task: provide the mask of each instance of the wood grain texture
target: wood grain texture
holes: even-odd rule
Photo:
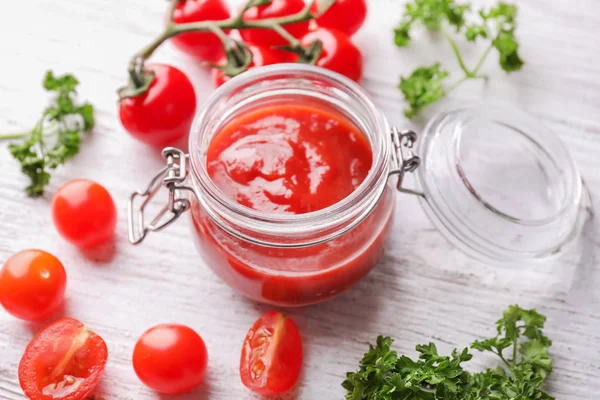
[[[65,263],[69,277],[66,307],[61,314],[81,319],[106,339],[111,356],[97,398],[127,400],[166,399],[145,388],[134,375],[130,359],[135,340],[145,329],[162,322],[183,322],[201,333],[208,345],[210,361],[207,383],[194,393],[177,399],[255,399],[238,380],[239,350],[247,328],[267,307],[245,300],[214,276],[197,255],[184,222],[150,238],[140,247],[130,246],[126,239],[125,202],[130,191],[146,184],[150,173],[162,165],[155,153],[130,139],[118,122],[115,91],[125,80],[127,58],[154,37],[163,21],[164,0],[80,0],[76,1],[32,0],[1,2],[0,15],[0,132],[19,131],[32,126],[45,102],[39,83],[44,71],[74,72],[82,82],[80,94],[97,106],[98,125],[75,160],[55,173],[45,199],[31,200],[22,194],[26,181],[2,144],[0,151],[0,263],[20,249],[36,247],[51,251]],[[474,262],[452,247],[431,225],[415,199],[399,195],[394,236],[384,260],[357,288],[325,304],[289,311],[301,328],[306,348],[306,360],[300,384],[287,398],[312,400],[341,399],[344,393],[340,385],[346,371],[354,369],[368,345],[379,334],[393,335],[399,350],[413,355],[415,343],[437,341],[446,350],[492,334],[493,324],[505,306],[515,303],[536,308],[548,316],[548,334],[554,341],[555,371],[550,381],[552,394],[563,400],[597,399],[600,388],[600,272],[596,252],[600,246],[599,225],[595,220],[586,231],[585,249],[574,258],[555,265],[524,265],[517,269],[505,269]],[[594,196],[596,209],[600,209],[600,41],[600,1],[518,0],[521,12],[519,31],[526,68],[510,77],[499,71],[492,56],[484,68],[491,73],[490,83],[470,82],[451,96],[457,102],[483,98],[505,100],[529,109],[562,137],[574,156]],[[403,50],[393,47],[391,30],[400,18],[403,1],[369,0],[370,12],[366,26],[354,38],[365,54],[365,87],[394,124],[419,129],[435,107],[419,120],[410,123],[402,116],[402,97],[396,88],[398,77],[419,65],[439,60],[458,73],[449,47],[443,41],[415,40],[415,47]],[[57,237],[49,215],[49,198],[62,183],[81,176],[106,184],[121,207],[117,237],[110,256],[82,253]],[[23,399],[16,373],[22,351],[40,325],[23,323],[0,311],[0,399]],[[193,79],[201,105],[213,91],[207,72],[166,44],[153,59],[176,64]],[[468,50],[466,60],[473,62],[479,51]]]

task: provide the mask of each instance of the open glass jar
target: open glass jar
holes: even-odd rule
[[[191,211],[194,240],[210,268],[234,289],[255,300],[281,306],[298,306],[324,301],[352,287],[374,267],[382,256],[392,223],[395,191],[418,195],[434,223],[454,242],[465,250],[484,259],[506,262],[547,257],[578,235],[586,198],[579,174],[569,154],[556,138],[540,134],[540,126],[527,114],[520,115],[510,125],[501,119],[508,114],[489,109],[463,108],[440,115],[432,120],[422,136],[420,157],[412,152],[417,134],[392,128],[361,87],[340,75],[317,67],[295,64],[283,64],[250,70],[219,88],[196,119],[190,135],[190,156],[172,147],[163,151],[167,163],[146,190],[132,194],[128,207],[130,242],[139,244],[149,232],[163,229],[186,211]],[[239,204],[220,190],[210,177],[207,168],[207,151],[214,137],[226,124],[253,110],[295,103],[306,103],[338,113],[358,128],[368,141],[372,152],[372,165],[366,177],[351,194],[335,204],[317,211],[293,215],[257,211]],[[144,209],[162,186],[169,190],[169,202],[149,224],[144,222]],[[404,175],[417,169],[418,191],[403,189]],[[418,168],[421,157],[425,164]],[[142,197],[141,206],[135,202]]]

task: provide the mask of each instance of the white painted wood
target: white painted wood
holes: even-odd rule
[[[237,370],[240,349],[246,330],[260,314],[270,308],[239,297],[206,268],[194,249],[185,223],[179,223],[163,234],[153,236],[141,247],[130,246],[126,240],[125,201],[132,188],[143,186],[162,162],[153,152],[130,138],[119,124],[114,90],[126,80],[125,68],[129,56],[156,35],[162,22],[165,1],[157,0],[2,1],[0,10],[0,132],[27,130],[34,122],[45,102],[39,82],[46,69],[76,73],[82,82],[80,94],[97,106],[98,127],[84,142],[80,156],[55,173],[45,199],[31,200],[23,195],[26,180],[2,143],[0,150],[0,262],[23,248],[38,247],[52,252],[65,263],[69,277],[65,314],[82,320],[105,338],[111,355],[97,398],[127,400],[164,399],[143,386],[133,372],[130,359],[135,340],[145,329],[162,322],[182,322],[199,331],[208,344],[210,362],[207,383],[197,391],[180,399],[255,399],[240,383]],[[551,391],[558,399],[597,399],[600,388],[600,273],[594,252],[600,247],[599,224],[595,221],[586,233],[587,247],[578,266],[568,261],[555,268],[523,265],[518,271],[479,264],[458,252],[435,230],[413,198],[399,195],[394,237],[382,264],[353,290],[326,304],[289,311],[301,328],[307,352],[301,383],[288,398],[312,400],[343,398],[341,385],[345,372],[355,368],[360,357],[379,333],[393,335],[399,350],[413,355],[414,344],[430,341],[442,342],[444,350],[493,334],[493,324],[508,304],[536,307],[548,317],[547,332],[554,342],[555,371],[551,379]],[[510,77],[499,71],[492,56],[485,68],[493,78],[486,88],[480,82],[468,83],[451,96],[458,101],[483,98],[507,100],[529,109],[565,140],[588,183],[599,207],[600,191],[599,159],[600,149],[600,1],[519,0],[521,15],[518,30],[527,67]],[[402,115],[402,97],[396,88],[399,76],[422,64],[440,60],[456,74],[457,68],[446,42],[416,39],[410,50],[394,48],[391,30],[400,18],[403,1],[371,0],[367,26],[354,37],[366,56],[364,85],[394,124],[419,128],[425,119],[408,124]],[[49,214],[49,199],[60,184],[77,177],[93,178],[107,186],[121,207],[116,241],[112,257],[81,253],[56,235]],[[0,311],[0,399],[23,399],[17,377],[17,365],[25,346],[40,325],[23,323]],[[194,81],[201,104],[212,92],[207,72],[167,45],[160,49],[155,59],[179,65]],[[474,63],[477,51],[468,51],[468,60]]]

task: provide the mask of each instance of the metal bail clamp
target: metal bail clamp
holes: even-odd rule
[[[145,191],[135,191],[130,197],[127,206],[129,241],[133,244],[140,244],[150,232],[160,231],[174,222],[186,211],[190,209],[190,200],[181,192],[186,191],[194,192],[191,187],[184,185],[188,175],[188,168],[189,156],[177,148],[167,147],[162,151],[162,155],[166,159],[167,163],[151,181]],[[145,223],[144,212],[146,207],[162,187],[168,189],[168,201],[148,224]],[[135,207],[135,200],[139,197],[143,199],[139,206]]]
[[[404,177],[406,172],[413,172],[420,166],[420,157],[413,153],[413,149],[414,145],[417,140],[417,134],[414,132],[409,130],[399,131],[396,127],[392,127],[391,134],[391,138],[393,146],[392,159],[393,168],[389,172],[388,176],[397,175],[397,182],[396,186],[397,190],[401,192],[420,196],[424,196],[424,193],[411,189],[405,188],[402,186],[404,182]]]

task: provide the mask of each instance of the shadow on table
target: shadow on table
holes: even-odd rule
[[[157,397],[161,400],[208,400],[216,397],[214,393],[211,394],[210,388],[210,384],[206,378],[203,383],[192,391],[188,393],[184,394],[176,395],[158,394]]]
[[[58,309],[53,313],[49,316],[42,320],[36,321],[28,321],[24,323],[28,330],[32,333],[32,337],[36,334],[41,330],[46,327],[53,322],[66,317],[69,313],[68,314],[69,304],[69,300],[70,299],[66,298]]]
[[[81,249],[80,251],[83,256],[89,260],[96,263],[101,264],[107,264],[111,262],[115,255],[117,250],[118,242],[116,236],[112,236],[114,237],[108,242],[104,244],[88,249]]]

